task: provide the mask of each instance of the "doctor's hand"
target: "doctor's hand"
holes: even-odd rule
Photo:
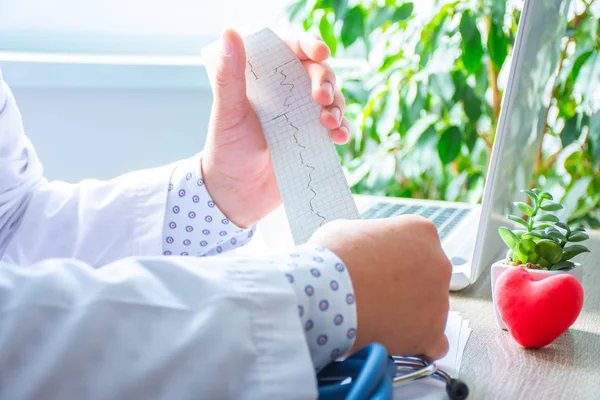
[[[403,216],[379,220],[333,221],[319,229],[310,240],[331,250],[344,261],[350,274],[355,294],[358,324],[354,351],[372,342],[381,342],[393,355],[424,356],[431,360],[441,359],[448,351],[448,342],[444,333],[449,307],[449,287],[451,275],[451,264],[442,250],[436,228],[430,221],[418,216]]]
[[[278,206],[281,200],[265,138],[257,117],[246,95],[246,82],[245,78],[246,60],[245,50],[242,38],[235,31],[226,31],[222,39],[222,48],[213,89],[214,99],[210,120],[207,142],[203,153],[202,172],[206,186],[214,201],[231,221],[241,227],[246,227],[258,221]],[[321,117],[321,124],[330,130],[333,140],[337,143],[345,143],[349,138],[349,124],[344,116],[345,102],[341,93],[336,87],[335,75],[329,66],[324,63],[331,53],[324,42],[309,34],[285,41],[300,60],[310,76],[313,100],[322,106]]]

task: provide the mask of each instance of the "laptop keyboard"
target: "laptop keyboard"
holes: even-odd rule
[[[438,229],[440,239],[444,239],[468,214],[471,210],[450,207],[407,205],[381,202],[375,204],[360,216],[363,219],[377,219],[409,214],[413,214],[422,216],[432,221]]]

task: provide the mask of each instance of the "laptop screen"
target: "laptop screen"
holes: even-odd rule
[[[502,253],[503,245],[497,231],[498,227],[511,223],[505,218],[506,214],[515,212],[513,202],[524,199],[525,195],[519,191],[530,187],[544,123],[559,61],[561,43],[566,27],[569,0],[525,0],[518,27],[508,79],[504,95],[484,192],[478,237],[472,265],[471,278],[473,283],[491,263],[503,257]]]

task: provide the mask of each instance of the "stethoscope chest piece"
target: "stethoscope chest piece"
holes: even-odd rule
[[[402,386],[423,378],[430,377],[437,379],[445,383],[447,394],[451,400],[463,400],[467,398],[469,393],[467,385],[460,380],[451,378],[447,373],[440,369],[433,363],[429,363],[418,357],[389,356],[384,346],[378,343],[373,343],[363,348],[345,360],[331,363],[318,373],[317,377],[318,383],[319,399],[328,400],[393,400],[395,387]]]

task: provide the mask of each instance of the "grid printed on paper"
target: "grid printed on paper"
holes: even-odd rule
[[[312,99],[310,81],[307,73],[295,55],[280,38],[268,28],[247,37],[245,41],[247,60],[246,76],[248,97],[259,118],[267,140],[284,206],[295,243],[304,244],[320,226],[335,219],[359,219],[359,214],[351,192],[339,162],[338,156],[328,130],[320,124],[320,106]]]

